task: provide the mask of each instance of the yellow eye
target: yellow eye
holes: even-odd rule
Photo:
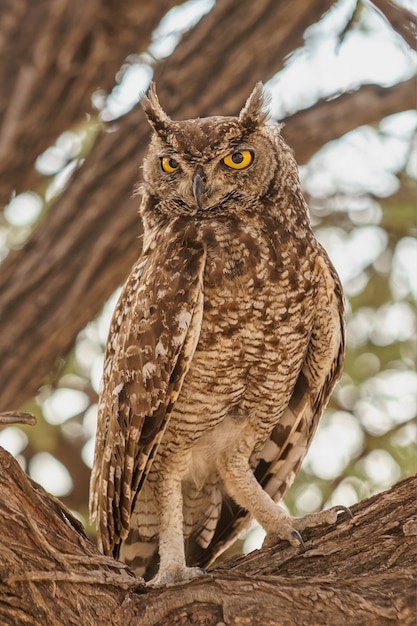
[[[224,164],[229,167],[235,169],[239,170],[248,167],[251,163],[253,159],[253,153],[248,150],[241,150],[243,151],[238,151],[231,154],[227,156],[223,159]]]
[[[169,173],[171,173],[175,171],[179,168],[179,164],[174,158],[167,156],[165,156],[161,158],[161,166],[164,172]]]

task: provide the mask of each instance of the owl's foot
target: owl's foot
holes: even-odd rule
[[[288,516],[288,521],[282,522],[273,530],[268,531],[263,543],[263,547],[271,547],[280,540],[285,540],[295,547],[301,546],[304,551],[305,547],[305,544],[299,531],[294,527],[296,520]]]
[[[328,509],[306,515],[300,518],[296,518],[294,526],[301,533],[305,528],[314,527],[322,523],[333,524],[337,521],[340,513],[346,513],[351,520],[354,516],[349,508],[342,505],[338,505]]]
[[[301,546],[304,551],[305,544],[300,533],[307,528],[314,527],[322,523],[333,524],[337,521],[339,513],[346,513],[351,519],[354,516],[349,508],[342,505],[339,505],[326,510],[306,515],[300,518],[293,518],[287,515],[287,519],[272,531],[269,531],[264,542],[265,547],[275,544],[278,539],[284,539],[294,546]]]
[[[206,574],[204,569],[197,567],[189,567],[181,566],[174,562],[171,566],[166,567],[155,576],[152,580],[147,583],[148,588],[149,587],[174,586],[173,585],[188,581],[199,576]]]

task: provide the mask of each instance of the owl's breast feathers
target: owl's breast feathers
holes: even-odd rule
[[[178,421],[186,405],[195,413],[184,416],[189,420],[210,420],[200,400],[204,394],[220,406],[217,418],[230,410],[240,418],[246,410],[251,417],[254,432],[259,432],[253,443],[252,465],[258,480],[276,501],[284,495],[303,459],[320,415],[341,372],[344,343],[342,292],[337,274],[309,229],[304,238],[294,237],[269,219],[257,219],[249,223],[237,220],[206,220],[198,222],[180,217],[146,235],[143,255],[134,268],[122,292],[113,317],[106,354],[91,490],[90,510],[98,519],[98,537],[106,554],[127,535],[133,503],[169,430],[171,415]],[[191,562],[208,563],[234,539],[248,516],[230,501],[223,509],[211,545],[201,553],[196,542],[189,550]]]

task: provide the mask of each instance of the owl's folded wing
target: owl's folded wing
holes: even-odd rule
[[[133,500],[143,484],[167,425],[175,401],[179,394],[199,338],[203,309],[202,280],[205,262],[205,252],[201,246],[185,246],[173,240],[171,249],[160,255],[144,253],[134,267],[120,297],[112,319],[105,358],[102,388],[99,404],[95,454],[90,487],[90,516],[97,521],[98,543],[106,554],[111,554],[115,544],[127,536]]]
[[[287,408],[271,435],[270,442],[277,447],[270,446],[270,464],[263,472],[260,467],[257,472],[262,485],[276,502],[284,497],[298,472],[315,432],[321,415],[329,400],[335,385],[341,376],[344,358],[345,338],[344,305],[341,285],[338,277],[323,248],[322,255],[317,257],[316,266],[320,279],[317,297],[317,311],[304,363]],[[265,449],[263,456],[268,456]]]

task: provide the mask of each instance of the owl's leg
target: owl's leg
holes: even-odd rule
[[[250,450],[231,452],[218,463],[218,470],[227,491],[236,503],[246,509],[262,526],[266,530],[269,537],[285,539],[295,546],[299,546],[302,541],[297,529],[293,522],[293,518],[286,513],[264,490],[256,479],[249,464]]]
[[[325,522],[332,525],[337,519],[338,513],[344,511],[352,517],[352,513],[347,507],[339,506],[300,518],[293,518],[266,493],[256,479],[249,465],[250,451],[242,446],[241,450],[236,450],[228,454],[227,458],[223,458],[219,464],[219,473],[229,494],[235,502],[247,510],[261,525],[267,531],[266,544],[273,543],[280,539],[284,539],[288,541],[294,546],[304,545],[300,532],[309,527]]]
[[[159,526],[159,550],[160,562],[158,574],[149,582],[149,586],[156,586],[171,585],[191,579],[204,573],[203,569],[195,567],[186,567],[183,528],[183,504],[181,478],[177,476],[170,476],[164,475],[154,486],[158,512]]]
[[[230,454],[219,465],[219,471],[226,489],[235,502],[247,510],[263,527],[267,532],[267,543],[272,543],[279,539],[283,539],[295,546],[305,546],[299,532],[306,528],[323,522],[334,523],[340,511],[345,511],[351,514],[348,508],[340,506],[301,518],[294,518],[287,514],[264,490],[256,479],[249,465],[250,455],[247,450]]]

